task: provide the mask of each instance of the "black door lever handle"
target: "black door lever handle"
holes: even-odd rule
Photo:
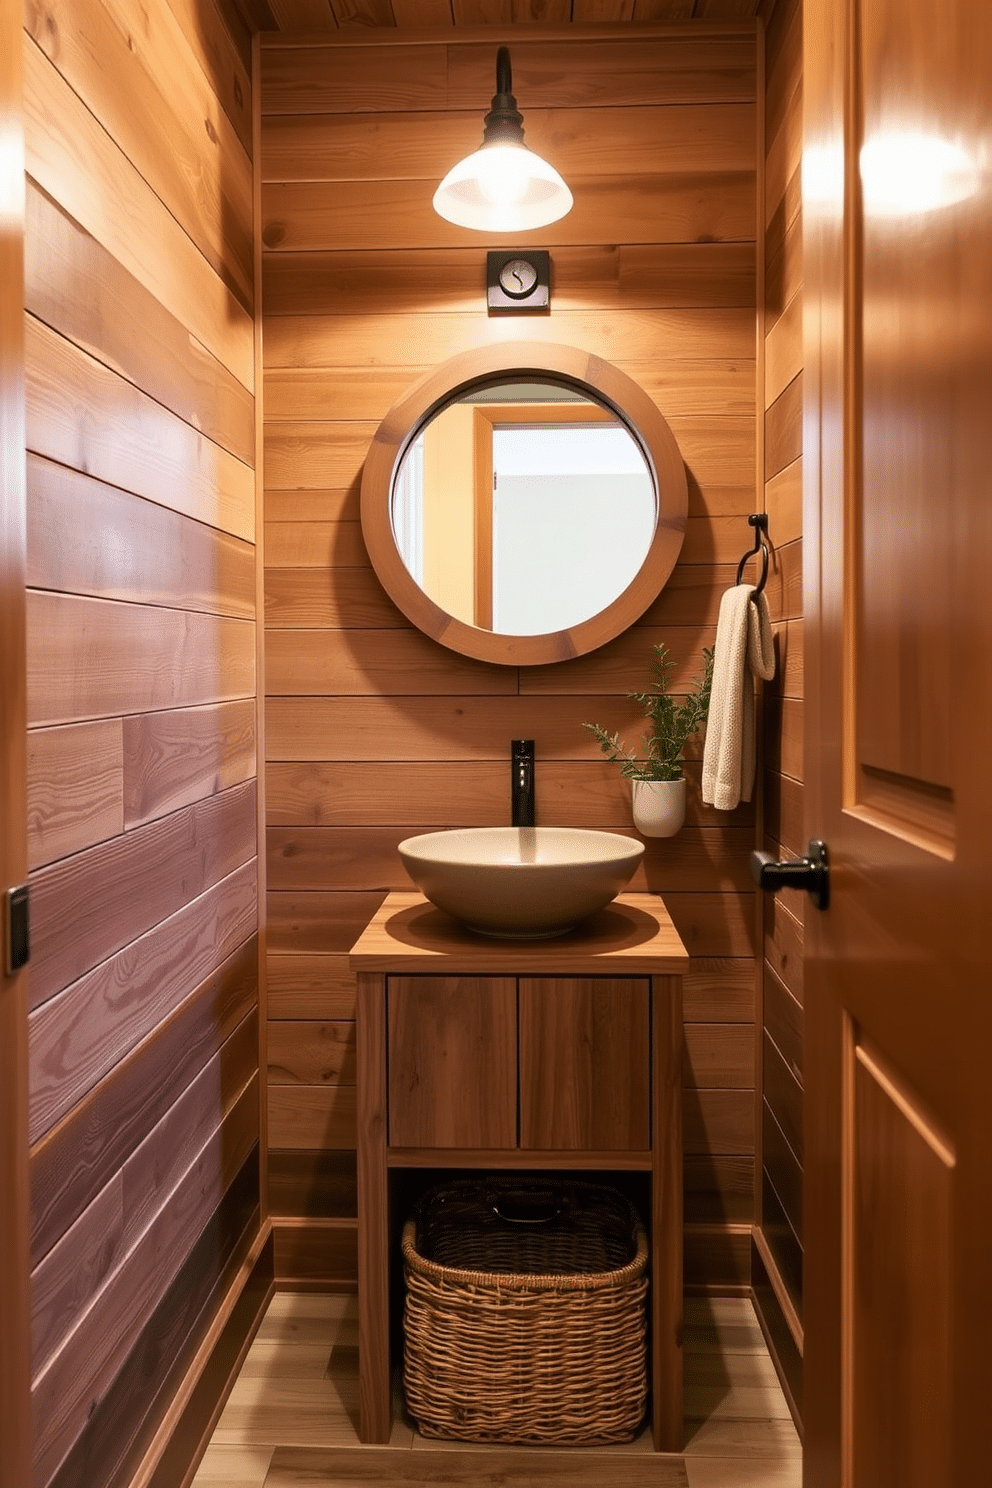
[[[752,877],[760,888],[771,892],[784,887],[806,889],[818,909],[827,909],[829,901],[829,871],[826,845],[819,839],[809,841],[807,857],[800,859],[779,861],[767,852],[755,851],[750,854],[750,868]]]

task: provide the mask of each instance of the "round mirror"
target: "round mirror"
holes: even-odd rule
[[[641,388],[615,368],[572,348],[524,343],[490,347],[455,358],[416,384],[381,422],[366,462],[362,488],[362,526],[371,561],[391,598],[415,625],[446,646],[479,659],[516,665],[546,663],[586,653],[618,634],[645,610],[668,578],[679,554],[685,525],[687,492],[684,468],[668,424]]]

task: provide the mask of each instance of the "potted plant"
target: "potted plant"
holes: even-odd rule
[[[666,684],[672,664],[665,643],[656,644],[652,661],[653,682],[650,692],[629,692],[626,697],[642,705],[650,726],[642,738],[647,752],[641,756],[626,748],[617,732],[611,734],[600,724],[585,723],[611,761],[618,763],[624,776],[631,779],[634,823],[644,836],[669,836],[679,830],[685,818],[685,782],[682,766],[683,748],[708,715],[713,673],[714,648],[703,648],[704,674],[694,683],[694,689],[678,703]]]

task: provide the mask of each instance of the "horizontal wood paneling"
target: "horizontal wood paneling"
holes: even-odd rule
[[[566,179],[611,174],[620,159],[625,175],[732,173],[755,169],[755,121],[752,103],[709,104],[665,107],[600,108],[590,129],[587,110],[527,108],[527,147],[551,160]],[[267,182],[323,181],[386,181],[411,180],[422,183],[443,176],[454,161],[478,147],[478,122],[468,114],[391,112],[384,115],[365,114],[268,116],[262,132],[263,179]]]
[[[770,1183],[796,1236],[802,1233],[802,1167],[770,1111],[768,1104],[764,1102],[762,1120],[762,1145],[763,1167],[766,1180]]]
[[[256,767],[255,733],[256,727],[254,699],[204,707],[144,714],[124,719],[124,802],[125,826],[129,829],[255,777]]]
[[[217,5],[181,1],[145,12],[136,0],[42,0],[26,10],[24,107],[28,157],[25,328],[28,470],[28,666],[34,1006],[29,1025],[34,1363],[35,1488],[117,1488],[131,1477],[163,1414],[259,1224],[260,1126],[255,738],[256,631],[254,258],[251,147],[252,97],[240,22],[232,38]]]
[[[152,38],[157,39],[155,25],[177,24],[196,63],[210,84],[213,93],[230,120],[246,151],[252,151],[252,94],[250,37],[243,17],[226,6],[216,8],[196,5],[196,0],[172,0],[168,22],[155,16],[150,21],[149,39],[150,51]]]
[[[314,1219],[294,1217],[277,1219],[273,1227],[275,1276],[277,1284],[292,1290],[294,1286],[315,1287],[320,1290],[351,1291],[357,1286],[358,1264],[357,1220],[350,1218]]]
[[[390,315],[384,310],[374,318],[339,314],[308,317],[265,315],[266,367],[304,368],[370,366],[378,361],[377,346],[388,345],[397,364],[416,367],[426,344],[434,345],[438,362],[481,344],[506,340],[573,345],[613,361],[623,368],[667,354],[678,359],[754,359],[753,309],[693,307],[642,311],[618,317],[586,312],[569,312],[550,320],[537,317],[509,322],[488,320],[482,311],[433,317],[422,310],[408,315]],[[266,485],[276,485],[266,472]]]
[[[254,936],[199,986],[194,992],[124,1059],[117,1063],[31,1150],[32,1217],[32,1259],[36,1265],[91,1202],[218,1051],[226,1050],[220,1069],[221,1086],[232,1077],[224,1072],[229,1065],[235,1076],[240,1067],[238,1047],[226,1041],[240,1024],[247,1039],[258,1037],[246,1019],[257,1000],[257,947]]]
[[[192,62],[184,37],[167,9],[152,28],[127,33],[101,0],[74,0],[73,6],[47,0],[26,14],[26,31],[58,68],[60,74],[120,148],[199,249],[207,263],[250,312],[253,295],[250,158],[204,76]]]
[[[255,684],[254,623],[197,613],[33,591],[28,596],[28,717],[33,727],[84,719],[195,705],[253,696]]]
[[[634,740],[644,728],[643,712],[636,703],[611,693],[582,696],[350,696],[270,696],[266,703],[266,751],[269,762],[349,762],[484,761],[501,763],[508,790],[509,768],[508,740],[513,737],[534,737],[537,769],[543,778],[545,762],[584,760],[587,769],[599,751],[583,723],[599,719]]]
[[[776,544],[780,546],[793,542],[802,537],[802,461],[800,457],[767,481],[765,487],[766,509],[769,515],[770,531],[774,531]]]
[[[253,398],[235,376],[189,333],[182,319],[171,313],[113,255],[29,180],[27,184],[27,219],[25,309],[121,375],[243,461],[254,464]]]
[[[773,625],[777,666],[776,671],[778,690],[782,696],[803,699],[804,686],[803,621],[791,620]]]
[[[803,1157],[803,1113],[802,1088],[766,1030],[763,1045],[764,1097],[771,1112],[800,1163]]]
[[[781,113],[774,121],[774,131],[766,134],[765,182],[765,219],[766,227],[779,203],[789,195],[789,186],[796,176],[802,147],[802,84],[797,84],[787,96]]]
[[[266,976],[269,1016],[273,1019],[319,1019],[323,1017],[351,1020],[355,1017],[356,983],[348,965],[346,953],[321,952],[286,954],[270,951],[266,959]],[[364,926],[360,925],[355,938]],[[288,938],[284,933],[283,944]]]
[[[754,968],[750,959],[715,959],[694,957],[690,961],[689,969],[683,978],[683,1009],[686,1022],[706,1021],[754,1024]]]
[[[239,1132],[239,1146],[230,1148],[231,1167],[226,1166],[223,1144],[209,1137],[200,1155],[116,1271],[101,1296],[101,1314],[108,1325],[98,1333],[86,1328],[69,1335],[33,1381],[32,1396],[36,1428],[35,1467],[45,1482],[86,1425],[93,1399],[105,1393],[142,1331],[149,1314],[161,1300],[185,1259],[182,1238],[187,1234],[198,1235],[247,1154],[239,1149],[243,1138]]]
[[[699,37],[652,31],[649,46],[643,38],[575,39],[558,32],[555,40],[518,37],[514,45],[514,85],[532,107],[614,106],[619,98],[631,106],[754,99],[755,57],[753,34]],[[344,113],[414,109],[478,110],[479,99],[487,100],[492,92],[492,45],[486,42],[453,46],[429,45],[418,47],[416,76],[410,76],[409,54],[404,47],[350,46],[267,47],[263,53],[262,82],[263,107],[267,113]],[[569,68],[562,67],[563,54],[569,58]]]
[[[106,249],[250,391],[254,388],[253,320],[128,159],[33,42],[27,42],[24,60],[25,141],[28,175]]]
[[[28,541],[29,584],[36,588],[246,618],[254,617],[254,549],[250,543],[221,532],[181,514],[133,496],[51,460],[28,455],[29,520]]]
[[[340,250],[330,253],[271,255],[264,264],[263,289],[266,314],[375,314],[386,301],[396,310],[418,311],[427,300],[440,312],[477,310],[479,298],[479,263],[477,251],[465,248],[438,250],[406,248],[399,250]],[[680,307],[753,306],[755,269],[753,241],[731,243],[559,245],[554,252],[553,290],[556,309],[570,311],[611,305],[618,309]],[[411,367],[404,376],[393,366],[365,371],[365,384],[355,389],[339,410],[342,417],[381,416],[416,374]],[[268,388],[284,380],[266,372],[266,415],[269,410]],[[275,409],[275,418],[289,417],[281,400]],[[378,409],[368,401],[373,394],[384,400]],[[712,381],[712,374],[700,367],[696,374]]]
[[[686,1157],[683,1163],[684,1187],[683,1199],[685,1223],[751,1223],[754,1210],[754,1162],[750,1156],[717,1157],[707,1155]]]
[[[803,605],[803,241],[801,199],[803,14],[801,0],[779,0],[768,22],[766,38],[764,202],[763,382],[760,401],[764,410],[764,502],[775,552],[767,591],[776,637],[778,675],[766,688],[763,713],[764,775],[763,845],[779,856],[803,855],[806,849],[802,627]],[[802,921],[806,898],[796,893],[763,896],[762,966],[761,1161],[756,1239],[755,1300],[796,1402],[802,1362],[782,1309],[781,1296],[788,1295],[798,1316],[802,1317]]]
[[[754,1091],[740,1090],[692,1090],[683,1092],[684,1153],[689,1156],[735,1156],[751,1154],[754,1149]]]
[[[432,212],[430,182],[390,181],[387,194],[378,181],[270,183],[262,189],[262,242],[267,249],[282,252],[356,250],[367,244],[372,250],[401,246],[396,224],[402,221],[402,240],[414,247],[443,249],[462,245],[465,231]],[[576,205],[554,228],[554,241],[579,245],[599,235],[605,210],[615,214],[616,236],[628,242],[650,243],[660,236],[665,241],[688,243],[698,240],[737,241],[753,232],[754,177],[750,171],[728,171],[721,174],[658,175],[652,178],[650,197],[644,192],[644,177],[615,173],[608,177],[572,176],[570,183]]]
[[[214,974],[252,934],[255,925],[256,877],[254,860],[223,879],[171,917],[154,925],[150,930],[38,1007],[29,1019],[29,1055],[31,1076],[30,1139],[35,1142],[142,1039],[154,1031],[199,985]],[[240,958],[227,969],[240,981]]]
[[[269,892],[267,897],[268,949],[275,956],[286,952],[308,956],[318,954],[346,955],[385,897],[384,892],[325,892],[321,891],[289,892]]]
[[[768,331],[765,343],[765,398],[767,408],[802,370],[802,294],[797,291]]]
[[[354,1087],[338,1086],[328,1087],[270,1084],[268,1091],[267,1129],[269,1143],[274,1148],[293,1150],[354,1149],[356,1145],[356,1103]]]
[[[76,1488],[77,1484],[103,1481],[117,1485],[131,1481],[156,1429],[168,1413],[176,1390],[246,1257],[250,1252],[258,1228],[259,1156],[253,1149],[202,1229],[160,1301],[146,1316],[135,1341],[105,1393],[88,1416],[86,1425],[53,1480],[50,1488]]]
[[[770,966],[799,1004],[803,1002],[803,924],[796,911],[802,912],[804,905],[797,896],[791,896],[789,905],[777,898],[766,917],[765,954]]]
[[[384,367],[368,362],[354,366],[341,363],[317,367],[295,365],[280,367],[266,363],[265,387],[274,389],[275,420],[317,416],[333,408],[341,419],[379,419],[426,370],[422,345],[413,365]],[[703,361],[686,360],[679,345],[665,345],[658,360],[628,361],[618,357],[618,364],[648,392],[667,418],[703,416],[746,417],[754,399],[754,355],[729,359],[726,354]],[[337,265],[337,255],[293,255],[270,262],[266,274],[275,286],[273,296],[285,316],[307,313],[312,271],[303,273],[299,260],[326,259]],[[374,282],[369,291],[371,301],[383,300],[390,289],[388,281],[378,288]],[[342,301],[333,284],[326,291],[329,309],[340,309]],[[426,297],[414,287],[407,295],[419,312]],[[266,305],[272,327],[281,317],[267,298]],[[278,516],[285,498],[277,498],[269,513]],[[322,279],[316,279],[314,294],[321,294]],[[368,322],[370,331],[377,331],[378,320]],[[565,340],[563,327],[552,340]],[[477,306],[477,286],[471,308]],[[404,262],[406,254],[395,255]],[[357,489],[354,512],[357,516]]]
[[[355,1057],[355,1026],[353,1022],[305,1021],[285,1022],[270,1019],[268,1034],[268,1077],[271,1084],[354,1085],[356,1072]]]
[[[755,501],[753,36],[706,37],[706,46],[656,30],[636,39],[519,40],[513,69],[536,133],[556,133],[577,206],[552,232],[552,316],[487,318],[481,302],[478,249],[430,212],[427,182],[462,133],[477,132],[477,97],[491,93],[491,45],[417,45],[424,86],[410,88],[408,51],[400,46],[263,46],[263,271],[265,306],[268,985],[272,1038],[269,1121],[276,1166],[291,1154],[312,1164],[282,1184],[286,1220],[323,1217],[311,1177],[323,1146],[347,1155],[355,1137],[348,1093],[315,1030],[354,1016],[354,987],[346,952],[387,889],[405,884],[395,845],[416,831],[509,819],[509,739],[537,739],[537,819],[631,832],[629,788],[580,725],[593,719],[636,739],[643,721],[624,693],[644,683],[653,643],[666,641],[675,660],[675,688],[690,686],[713,639],[720,595],[733,581]],[[625,636],[589,656],[559,665],[516,670],[470,662],[412,632],[370,574],[358,521],[358,478],[376,424],[416,378],[463,350],[509,338],[571,344],[609,359],[638,381],[669,420],[688,472],[689,518],[679,565],[664,592]],[[690,748],[688,824],[675,840],[650,843],[635,884],[663,893],[693,960],[685,985],[688,1187],[699,1236],[696,1278],[712,1263],[736,1273],[748,1257],[746,1229],[729,1246],[722,1224],[749,1224],[754,1190],[754,892],[745,867],[754,832],[754,806],[718,814],[699,802],[701,740]],[[602,115],[603,132],[588,132],[589,108]]]
[[[415,887],[407,875],[396,850],[400,841],[421,829],[415,823],[402,826],[304,827],[271,828],[268,834],[268,883],[272,889],[340,888],[409,889]],[[749,828],[704,831],[687,826],[666,849],[656,841],[649,842],[645,857],[627,887],[631,891],[709,890],[715,873],[728,888],[748,889],[747,865],[742,854],[754,835]],[[488,792],[482,790],[474,824],[483,824],[490,814],[482,804]],[[615,828],[633,837],[634,831],[621,817]],[[565,812],[552,810],[555,822],[568,826]],[[506,813],[502,810],[491,814],[500,818],[491,824],[500,825]],[[592,822],[589,815],[581,815],[574,824]],[[505,791],[504,771],[500,772],[501,798]]]
[[[33,935],[31,1006],[37,1007],[55,993],[177,911],[255,856],[255,789],[254,780],[37,873],[32,880],[32,897],[37,927]]]
[[[683,1067],[683,1086],[701,1088],[707,1087],[752,1090],[754,1086],[754,1046],[753,1029],[746,1024],[698,1024],[687,1022],[685,1026],[685,1043]]]
[[[763,734],[766,767],[773,772],[790,776],[793,780],[802,781],[804,773],[803,703],[800,699],[784,699],[769,689],[764,696],[764,725]]]
[[[766,802],[765,825],[766,837],[784,849],[791,855],[802,856],[806,849],[806,838],[804,834],[803,799],[802,785],[786,775],[769,772],[766,782]],[[798,891],[786,889],[784,893],[791,899]]]
[[[789,203],[784,198],[770,220],[766,237],[766,290],[765,295],[766,327],[771,328],[800,292],[802,284],[802,220],[798,192]],[[794,215],[789,215],[787,207],[795,207]]]
[[[762,1173],[761,1200],[763,1220],[761,1230],[768,1256],[795,1311],[799,1311],[802,1301],[803,1252],[798,1239],[767,1176]]]
[[[368,765],[357,762],[271,762],[266,776],[272,827],[340,828],[349,823],[366,826],[503,825],[509,814],[509,735],[503,761],[384,762]],[[535,790],[538,821],[630,829],[630,785],[608,761],[539,761]],[[724,840],[694,833],[670,848],[674,857],[710,856],[715,866],[725,870],[735,848],[744,846],[740,835]],[[719,831],[719,820],[699,799],[700,765],[693,761],[687,770],[687,820],[693,828]],[[747,831],[751,813],[746,806],[730,815],[735,832]],[[645,861],[649,869],[666,858],[662,845],[652,842]],[[375,853],[375,838],[370,838],[370,850]],[[319,838],[310,843],[319,853]],[[332,837],[325,844],[333,851]]]
[[[802,376],[800,372],[775,399],[768,407],[765,417],[765,477],[773,476],[802,454]]]
[[[801,618],[803,613],[802,584],[802,541],[797,541],[778,546],[774,554],[766,587],[769,606],[776,619]]]
[[[370,422],[337,423],[317,418],[305,421],[297,419],[273,422],[266,443],[266,479],[269,490],[348,490],[358,481],[377,424]],[[684,434],[677,419],[671,421],[690,477],[690,514],[694,516],[746,513],[754,498],[733,483],[740,478],[742,463],[754,459],[754,426],[747,420],[729,417],[687,420]],[[346,566],[368,562],[359,533],[341,532],[358,513],[353,509],[340,513],[350,521],[327,521],[325,533],[311,518],[299,524],[285,519],[268,524],[266,531],[266,563],[268,567]],[[311,529],[311,544],[306,543],[307,530]]]
[[[765,1027],[791,1073],[799,1084],[803,1085],[803,1008],[766,963],[765,972]]]
[[[248,540],[255,534],[252,468],[204,437],[138,388],[28,315],[25,330],[27,364],[26,403],[28,449]]]
[[[750,1259],[751,1225],[693,1224],[687,1222],[684,1228],[683,1247],[683,1283],[687,1291],[724,1291],[743,1292],[750,1285]]]
[[[354,1152],[321,1150],[314,1152],[299,1152],[271,1150],[269,1154],[269,1200],[272,1214],[319,1218],[353,1218],[357,1213],[356,1160]]]
[[[266,680],[269,694],[314,695],[340,694],[381,694],[508,693],[516,691],[516,677],[511,671],[442,652],[437,645],[416,631],[392,632],[365,631],[347,635],[347,646],[341,644],[345,637],[340,633],[317,630],[291,632],[271,631],[266,639]]]
[[[218,1106],[216,1057],[105,1188],[32,1273],[33,1369],[37,1377],[66,1340],[98,1292],[134,1248],[150,1223],[157,1217],[193,1172],[217,1196],[234,1176],[251,1147],[257,1144],[259,1108],[256,1071],[251,1072],[242,1088],[232,1093]]]
[[[28,742],[27,810],[29,866],[33,869],[122,833],[124,824],[123,791],[123,725],[120,719],[31,731]]]

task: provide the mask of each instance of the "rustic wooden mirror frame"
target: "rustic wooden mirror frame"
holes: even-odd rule
[[[394,404],[378,427],[365,462],[361,491],[361,523],[368,553],[379,580],[394,603],[419,630],[450,649],[479,660],[510,665],[536,665],[557,662],[588,653],[618,636],[643,613],[666,583],[677,561],[684,535],[687,509],[687,484],[684,466],[673,434],[657,406],[639,385],[612,364],[571,346],[510,341],[457,355],[425,375]],[[509,373],[515,381],[538,380],[568,386],[611,408],[633,435],[650,467],[657,494],[658,516],[654,537],[641,567],[627,588],[601,612],[567,629],[539,635],[512,635],[479,629],[447,614],[422,590],[404,564],[394,539],[390,508],[394,474],[405,451],[427,421],[446,404]]]

